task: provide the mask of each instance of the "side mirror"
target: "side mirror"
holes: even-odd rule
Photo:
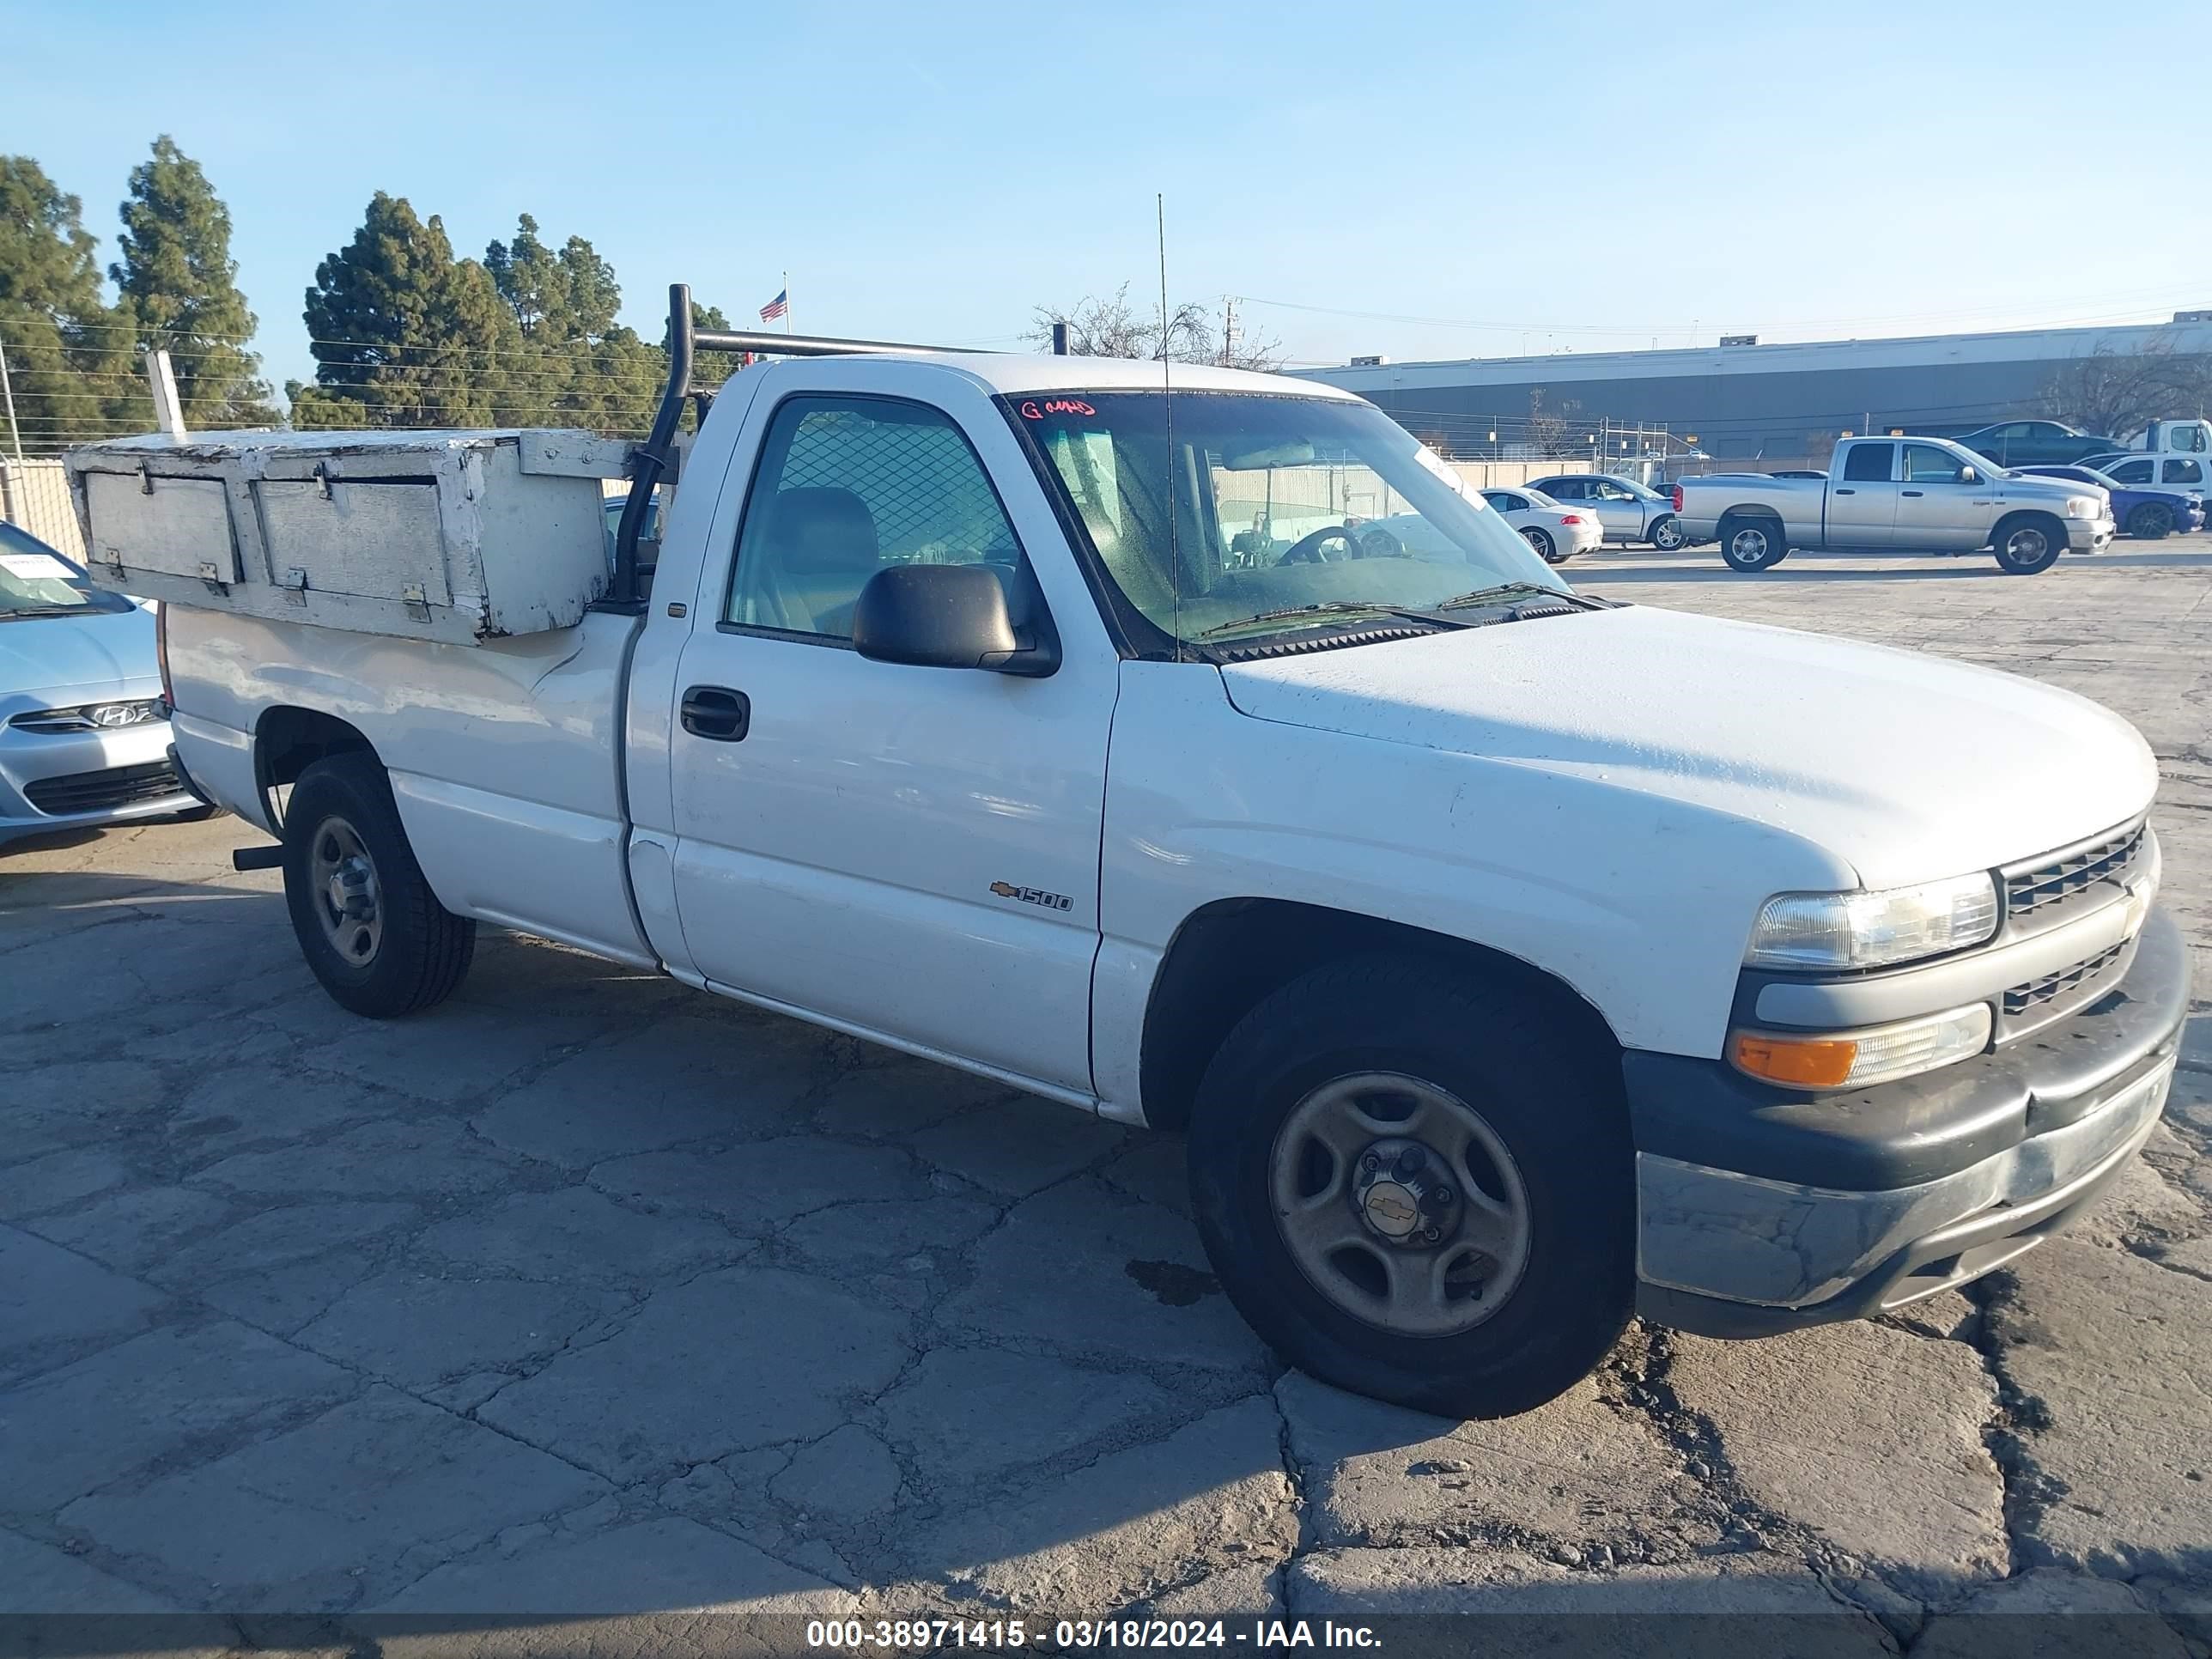
[[[1036,678],[1050,675],[1060,665],[1057,640],[1029,638],[1013,625],[1000,576],[984,565],[900,565],[882,568],[860,589],[853,616],[852,640],[858,654],[873,660],[921,666],[985,670]]]
[[[1956,480],[1960,484],[1969,485],[1979,484],[1982,481],[1981,477],[1977,469],[1970,465],[1961,466]]]

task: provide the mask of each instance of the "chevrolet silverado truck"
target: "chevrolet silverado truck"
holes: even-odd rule
[[[1345,1388],[1447,1415],[1511,1414],[1556,1396],[1601,1360],[1633,1314],[1698,1333],[1747,1337],[1892,1310],[2007,1262],[2080,1215],[2134,1158],[2161,1114],[2189,999],[2183,939],[2159,906],[2154,757],[2127,722],[2066,690],[1932,657],[1578,595],[1459,478],[1371,404],[1322,384],[1224,370],[694,331],[685,289],[671,307],[671,378],[651,435],[625,458],[578,434],[285,434],[100,443],[70,457],[96,573],[163,599],[163,659],[177,753],[195,787],[277,840],[234,858],[280,868],[299,948],[331,997],[366,1018],[407,1016],[454,991],[483,924],[523,931],[1185,1139],[1198,1235],[1233,1304],[1287,1361]],[[694,349],[787,353],[728,379],[681,457],[657,545],[638,533],[693,386]],[[1254,500],[1322,519],[1261,560],[1231,549]],[[1325,515],[1350,497],[1419,516],[1425,532],[1385,549]],[[632,479],[612,562],[599,502],[612,471]]]
[[[2007,574],[2033,574],[2051,568],[2063,552],[2101,550],[2116,533],[2108,501],[2103,491],[2008,471],[1949,439],[1850,438],[1838,441],[1826,478],[1816,480],[1740,474],[1684,478],[1675,485],[1675,509],[1689,541],[1717,540],[1728,567],[1746,574],[1771,568],[1794,549],[1970,554],[1990,549]]]

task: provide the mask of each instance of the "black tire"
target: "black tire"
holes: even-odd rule
[[[301,775],[285,806],[283,868],[287,899],[295,932],[310,968],[333,1000],[356,1014],[381,1019],[417,1012],[440,1003],[459,986],[472,959],[477,923],[446,910],[432,892],[409,845],[384,769],[371,755],[354,751],[317,761]],[[332,883],[352,881],[356,902],[366,904],[366,913],[349,916],[331,902]],[[331,876],[318,876],[318,864],[343,866]],[[348,848],[356,849],[354,860],[334,856]]]
[[[1676,517],[1668,514],[1656,521],[1650,528],[1650,539],[1655,549],[1666,551],[1680,550],[1686,544],[1686,538]]]
[[[1778,520],[1761,516],[1726,520],[1718,528],[1718,544],[1723,562],[1733,570],[1747,574],[1765,570],[1782,562],[1789,550]]]
[[[2068,535],[2063,521],[2045,514],[2022,514],[2000,522],[1993,533],[1992,544],[1997,564],[2006,574],[2021,575],[2037,574],[2052,566],[2068,548]]]
[[[1549,532],[1534,526],[1527,526],[1521,531],[1522,537],[1547,565],[1558,565],[1565,562],[1572,554],[1560,552],[1555,540]]]
[[[1234,1028],[1210,1065],[1195,1097],[1187,1148],[1198,1229],[1217,1275],[1236,1308],[1285,1360],[1322,1380],[1365,1395],[1454,1418],[1504,1416],[1537,1407],[1585,1377],[1616,1342],[1633,1305],[1636,1210],[1632,1151],[1615,1065],[1540,995],[1426,959],[1370,955],[1316,969],[1266,999]],[[1390,1073],[1471,1106],[1508,1152],[1526,1218],[1525,1252],[1504,1297],[1471,1328],[1440,1334],[1407,1334],[1358,1316],[1302,1268],[1277,1218],[1278,1143],[1289,1122],[1346,1079]],[[1349,1183],[1361,1177],[1347,1161],[1333,1178]],[[1313,1212],[1334,1212],[1333,1188]]]
[[[2161,539],[2172,532],[2178,522],[2173,509],[2166,503],[2154,501],[2139,504],[2129,515],[2125,532],[2132,538],[2145,539]]]

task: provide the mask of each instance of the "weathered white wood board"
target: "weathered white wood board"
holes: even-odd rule
[[[609,586],[603,480],[623,477],[628,446],[575,431],[429,431],[202,434],[180,445],[160,436],[103,441],[71,451],[67,464],[94,578],[101,586],[168,602],[362,631],[460,643],[572,626]]]

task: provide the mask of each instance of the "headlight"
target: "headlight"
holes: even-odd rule
[[[2069,497],[2065,503],[2065,514],[2069,518],[2087,520],[2100,518],[2105,515],[2105,504],[2095,499],[2086,497]]]
[[[1766,901],[1755,924],[1745,960],[1748,965],[1777,969],[1849,970],[1880,967],[1947,952],[1983,942],[1995,934],[1999,916],[1996,889],[1987,872],[1881,891],[1781,894]]]
[[[1991,1013],[1988,1004],[1975,1004],[1930,1016],[1850,1032],[1807,1034],[1740,1030],[1731,1034],[1729,1057],[1738,1069],[1760,1079],[1794,1088],[1820,1089],[1865,1086],[1932,1070],[1982,1052],[1991,1031]]]

